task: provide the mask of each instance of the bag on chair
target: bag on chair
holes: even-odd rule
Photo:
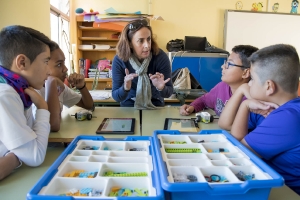
[[[181,69],[177,71],[179,72],[174,74],[172,79],[173,81],[173,88],[176,89],[191,89],[190,70],[189,72],[189,70],[186,66],[185,68],[181,68]]]

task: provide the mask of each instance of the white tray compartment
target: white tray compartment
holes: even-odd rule
[[[201,172],[203,176],[209,176],[209,177],[214,174],[219,176],[223,176],[230,182],[208,182],[211,184],[222,184],[240,182],[239,180],[228,167],[219,166],[216,166],[212,167],[208,167],[200,168]]]
[[[107,186],[104,192],[105,197],[106,196],[109,196],[110,191],[111,193],[111,188],[114,187],[118,187],[122,188],[131,189],[133,190],[137,188],[138,189],[148,190],[148,195],[151,196],[156,196],[156,192],[155,188],[152,187],[152,183],[150,178],[146,177],[135,177],[133,178],[129,177],[127,178],[109,178],[108,181]]]
[[[211,165],[218,166],[232,166],[233,164],[228,160],[214,160],[210,162],[213,164]]]
[[[187,149],[196,148],[200,149],[201,152],[197,153],[189,153],[192,154],[207,153],[207,152],[204,147],[200,144],[190,143],[192,144],[164,144],[163,147],[164,152],[166,153],[168,153],[164,150],[169,148],[174,149]],[[188,152],[184,152],[182,153],[186,153]]]
[[[214,143],[206,143],[202,144],[204,148],[205,148],[208,153],[233,153],[237,152],[237,149],[231,144],[227,142],[216,142]],[[225,149],[229,152],[211,152],[209,151],[219,150],[221,148]]]
[[[253,164],[249,159],[243,158],[231,158],[233,159],[229,159],[234,166],[242,166],[253,165]]]
[[[63,174],[69,173],[75,170],[84,170],[86,172],[99,172],[101,166],[102,165],[98,163],[94,163],[78,162],[68,162],[60,168],[57,174],[57,176],[62,177],[65,175]],[[77,178],[75,177],[64,177],[67,178]],[[83,179],[82,177],[81,179]]]
[[[200,143],[198,142],[204,140],[204,143],[213,142],[226,142],[228,141],[224,135],[220,134],[213,134],[211,135],[199,135],[191,136],[191,135],[189,136],[190,140],[194,143]]]
[[[245,158],[243,154],[239,153],[226,153],[228,154],[223,154],[228,158]]]
[[[106,155],[106,156],[110,155],[110,151],[108,151],[102,150],[104,151],[101,150],[99,151],[92,151],[92,155]]]
[[[91,179],[75,178],[71,179],[65,178],[54,178],[48,185],[41,190],[39,194],[48,195],[58,195],[67,193],[72,189],[77,189],[79,190],[83,188],[91,188],[95,190],[99,190],[103,192],[102,193],[100,197],[103,197],[103,194],[105,190],[105,186],[107,185],[107,180],[98,178],[99,179]]]
[[[117,163],[110,163],[108,164],[103,164],[100,170],[99,176],[105,177],[109,177],[108,176],[104,176],[104,173],[109,171],[118,172],[135,173],[142,172],[146,172],[148,177],[151,177],[150,170],[148,164],[139,163],[131,164],[125,163],[121,164]],[[129,178],[127,177],[119,177],[122,178]]]
[[[236,174],[240,171],[244,172],[246,174],[255,174],[255,180],[265,180],[270,179],[269,176],[265,175],[266,174],[257,167],[255,166],[232,166],[230,167],[229,167],[231,171],[235,174]]]
[[[208,159],[213,160],[227,160],[227,157],[225,155],[217,153],[208,153],[210,154],[206,154],[208,158]]]
[[[69,161],[74,162],[86,162],[88,160],[88,156],[71,156],[69,160]]]
[[[73,152],[73,156],[90,156],[92,151],[84,150],[76,150]]]
[[[184,153],[170,153],[172,154],[167,154],[166,157],[168,159],[197,159],[201,160],[208,159],[207,155],[206,154],[198,153],[188,153],[190,154]]]
[[[98,148],[98,149],[95,150],[97,150],[100,149],[102,144],[102,142],[101,141],[85,140],[81,140],[83,141],[79,141],[77,144],[77,146],[76,150],[86,150],[82,148],[88,147],[86,146],[92,147],[94,146]]]
[[[169,176],[168,178],[169,182],[174,182],[174,177],[173,179],[174,174],[178,174],[193,175],[197,177],[197,182],[204,182],[205,180],[200,171],[199,168],[195,167],[170,167],[169,169],[170,171]]]
[[[168,165],[171,166],[194,166],[199,167],[212,166],[212,163],[207,159],[201,159],[203,160],[199,159],[172,159],[168,160]]]
[[[90,162],[107,162],[108,158],[108,156],[104,156],[98,155],[100,156],[96,155],[92,155],[94,156],[90,156],[88,160]]]
[[[145,157],[109,157],[108,159],[108,163],[148,163],[149,161],[149,159]]]
[[[161,136],[160,141],[163,144],[175,144],[173,143],[169,143],[172,142],[186,142],[186,144],[190,144],[191,142],[191,141],[188,136]]]
[[[149,147],[150,143],[146,141],[137,141],[133,142],[126,142],[125,147],[125,151],[133,151],[130,149],[134,149],[134,148],[138,149],[142,149],[142,151],[144,151],[148,152]]]
[[[100,150],[113,151],[124,151],[125,149],[125,142],[119,141],[111,141],[107,142],[103,142]]]
[[[108,154],[112,157],[146,157],[150,154],[148,152],[144,151],[113,151]]]

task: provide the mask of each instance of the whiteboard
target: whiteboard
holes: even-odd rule
[[[260,12],[240,11],[226,10],[225,14],[224,31],[224,49],[230,52],[232,48],[236,45],[247,44],[262,48],[273,44],[277,44],[281,43],[293,45],[297,49],[298,55],[300,52],[300,15],[296,14],[292,14]]]

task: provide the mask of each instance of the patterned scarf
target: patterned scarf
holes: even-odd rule
[[[138,77],[138,81],[136,93],[135,106],[136,109],[158,109],[152,104],[151,99],[152,97],[151,86],[149,78],[147,74],[148,67],[150,62],[152,58],[151,52],[149,57],[143,60],[143,63],[140,63],[137,58],[133,56],[129,58],[129,61],[133,68],[139,76]]]
[[[6,83],[14,88],[19,95],[24,105],[25,109],[28,109],[32,104],[32,102],[29,95],[24,92],[25,89],[29,87],[29,85],[27,81],[24,78],[17,74],[5,68],[0,65],[0,83]]]

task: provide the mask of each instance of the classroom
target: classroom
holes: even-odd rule
[[[48,136],[39,143],[47,145],[42,149],[44,157],[39,164],[29,164],[15,155],[15,159],[23,165],[11,169],[4,179],[0,171],[0,199],[136,199],[147,198],[164,200],[199,199],[246,199],[293,200],[300,199],[299,194],[285,184],[283,177],[253,150],[234,135],[229,129],[221,128],[221,113],[233,93],[233,86],[225,83],[230,95],[224,99],[214,99],[214,105],[199,107],[199,97],[208,94],[223,81],[224,71],[234,66],[238,70],[246,70],[249,76],[234,86],[246,85],[250,80],[250,62],[245,58],[237,57],[239,64],[231,60],[232,54],[240,56],[239,49],[232,50],[239,45],[254,52],[259,49],[275,44],[288,44],[295,47],[295,53],[300,52],[300,17],[297,0],[191,0],[185,1],[171,0],[1,0],[0,30],[8,26],[18,25],[37,30],[55,43],[41,42],[50,46],[48,66],[52,64],[52,59],[63,60],[65,68],[57,76],[57,66],[52,67],[48,78],[40,90],[36,89],[36,94],[41,94],[40,100],[23,91],[31,99],[30,114],[34,125],[36,118],[47,119],[44,126]],[[0,134],[0,169],[8,168],[1,159],[17,154],[4,145]],[[1,103],[9,101],[1,88],[8,81],[2,81],[4,73],[0,56],[0,108],[5,108]],[[59,95],[63,92],[77,95],[67,100],[51,96],[49,87],[53,88],[53,84]],[[188,39],[192,39],[190,45],[195,45],[200,39],[205,41],[204,49],[188,49]],[[176,79],[179,73],[188,73],[188,79],[184,78],[184,86],[180,85]],[[170,42],[177,40],[181,43],[180,48],[170,52]],[[20,94],[19,102],[24,102],[24,124],[28,118],[25,102]],[[144,50],[139,43],[150,45],[158,50]],[[27,120],[31,133],[39,130]],[[37,83],[31,79],[27,79],[27,87]],[[0,131],[17,129],[6,129],[0,119]],[[31,74],[27,76],[42,79],[38,74]],[[149,37],[156,41],[155,45],[149,42]],[[135,36],[143,38],[134,43]],[[39,136],[35,135],[32,140],[38,140]],[[244,62],[249,62],[249,67],[245,67]],[[296,94],[300,95],[300,86]],[[0,52],[2,43],[0,37]],[[40,113],[44,109],[49,111]],[[131,22],[138,19],[137,23]],[[124,46],[120,47],[122,41]]]

